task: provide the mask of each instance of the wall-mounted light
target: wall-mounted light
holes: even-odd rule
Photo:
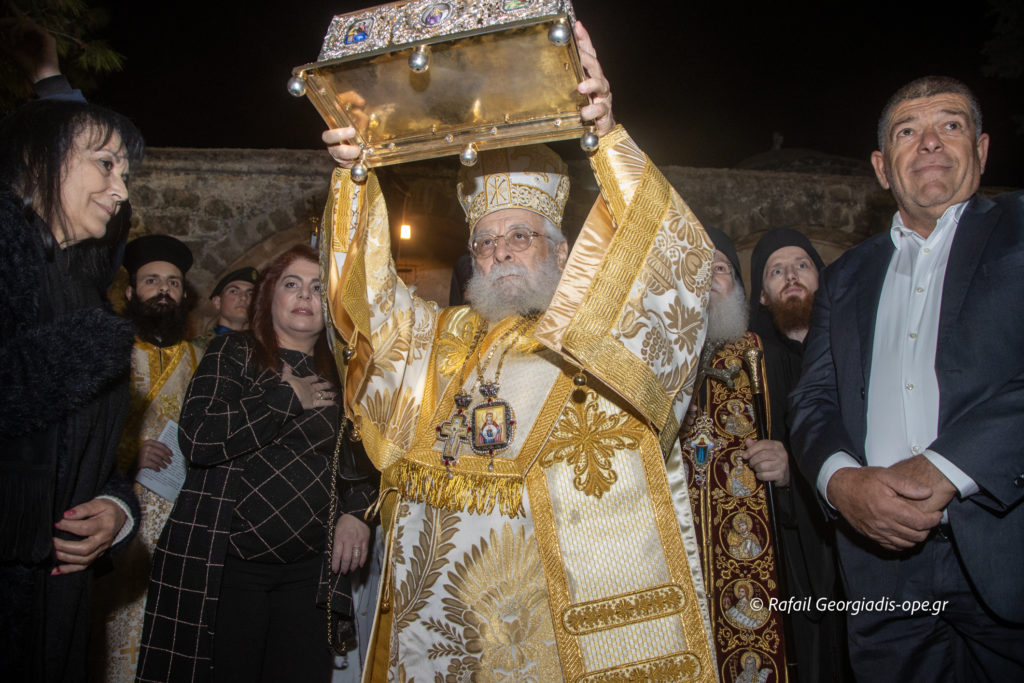
[[[402,224],[400,228],[400,239],[405,240],[411,240],[411,226],[408,224]]]

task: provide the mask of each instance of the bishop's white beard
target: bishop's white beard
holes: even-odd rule
[[[466,299],[474,310],[490,322],[497,322],[511,315],[525,315],[545,311],[551,302],[561,276],[556,249],[551,249],[548,259],[538,264],[536,272],[531,273],[529,269],[519,263],[505,262],[495,264],[487,275],[481,274],[475,261],[473,263],[473,275],[466,287]],[[519,276],[499,282],[499,278],[512,274]]]
[[[748,324],[748,312],[744,290],[736,283],[730,295],[723,295],[713,289],[709,297],[706,343],[729,343],[738,340],[746,333]]]

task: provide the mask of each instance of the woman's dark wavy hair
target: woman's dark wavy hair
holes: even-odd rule
[[[304,259],[319,265],[318,253],[309,245],[295,245],[277,257],[264,269],[256,286],[250,313],[250,328],[255,341],[255,359],[261,369],[280,372],[282,368],[279,356],[280,347],[273,324],[272,307],[276,286],[286,269],[296,260]],[[325,320],[325,328],[317,338],[314,349],[314,363],[319,375],[338,385],[338,377],[335,363],[328,345]],[[316,305],[322,305],[317,300]]]
[[[67,216],[61,200],[62,180],[73,149],[75,138],[82,132],[89,131],[88,147],[99,150],[116,133],[122,140],[129,163],[133,166],[141,160],[144,152],[144,141],[141,134],[132,122],[121,114],[91,103],[53,99],[44,99],[26,103],[0,121],[0,186],[21,198],[30,219],[34,210],[44,221],[31,221],[39,225],[41,236],[49,254],[55,253],[59,245],[50,227],[54,226],[65,238],[69,237]],[[85,249],[92,252],[86,262],[88,268],[98,275],[109,275],[111,258],[118,258],[130,224],[130,208],[126,202],[111,220],[104,238],[83,243]]]

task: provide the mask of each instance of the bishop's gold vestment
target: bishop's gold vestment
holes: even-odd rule
[[[686,483],[676,435],[690,397],[701,347],[712,247],[695,216],[620,126],[605,136],[591,162],[602,192],[576,243],[551,306],[534,328],[517,316],[488,327],[469,307],[443,309],[414,297],[397,277],[391,258],[385,203],[373,174],[364,186],[351,184],[347,170],[334,173],[326,214],[322,255],[330,316],[346,346],[346,401],[371,459],[382,472],[383,524],[389,532],[379,610],[365,680],[426,681],[520,681],[716,680],[703,587]],[[481,379],[494,380],[503,357],[499,396],[515,417],[511,445],[491,458],[460,441],[457,460],[447,468],[442,458],[458,389],[471,393],[475,406],[485,400],[475,390]],[[572,380],[582,367],[588,382],[581,389]]]

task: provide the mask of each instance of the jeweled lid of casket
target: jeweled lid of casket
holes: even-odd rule
[[[464,163],[474,163],[477,150],[580,137],[585,130],[578,111],[588,101],[575,90],[584,75],[571,26],[574,21],[570,0],[416,0],[392,3],[333,17],[317,62],[294,68],[288,89],[298,97],[305,93],[330,127],[354,126],[358,142],[364,149],[363,164],[371,167],[460,153]]]

